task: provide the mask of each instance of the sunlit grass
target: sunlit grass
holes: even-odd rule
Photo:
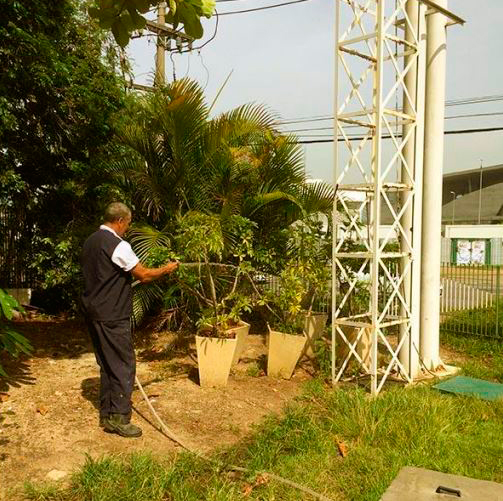
[[[334,500],[378,500],[402,466],[414,466],[503,483],[503,401],[489,402],[470,397],[460,397],[439,393],[427,385],[389,390],[372,399],[363,389],[349,388],[332,389],[316,379],[307,384],[303,395],[290,405],[280,417],[270,417],[256,429],[250,437],[236,446],[213,455],[215,462],[208,462],[187,454],[161,460],[145,455],[104,458],[98,461],[89,460],[74,476],[68,488],[49,490],[43,487],[27,486],[26,494],[29,499],[68,501],[198,501],[203,500],[226,501],[243,499],[242,489],[255,483],[255,472],[272,472],[309,487]],[[469,375],[483,375],[492,380],[500,379],[502,367],[501,352],[494,352],[500,345],[445,336],[444,340],[452,349],[464,354],[463,370]],[[271,479],[252,489],[247,499],[283,501],[308,500],[309,495]],[[236,464],[249,468],[250,474],[229,474],[224,464]],[[342,443],[348,448],[346,457],[341,456],[337,443]]]

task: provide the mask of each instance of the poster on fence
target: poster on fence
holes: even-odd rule
[[[456,263],[460,265],[477,264],[481,265],[485,264],[486,244],[486,240],[458,240],[456,252]]]

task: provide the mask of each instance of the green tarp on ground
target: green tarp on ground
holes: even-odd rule
[[[503,384],[462,376],[457,376],[453,378],[433,386],[435,388],[443,392],[465,395],[475,396],[485,400],[492,400],[503,399]]]

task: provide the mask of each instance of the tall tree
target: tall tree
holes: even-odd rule
[[[104,166],[113,135],[113,115],[124,105],[125,91],[115,68],[117,60],[115,45],[107,40],[108,34],[99,29],[96,22],[90,20],[82,0],[59,0],[55,2],[40,0],[0,0],[0,121],[0,209],[15,215],[13,223],[17,232],[14,252],[23,246],[23,241],[44,238],[57,239],[58,235],[78,219],[87,217],[94,212],[96,194],[103,182]],[[0,228],[0,238],[5,239],[6,228]]]

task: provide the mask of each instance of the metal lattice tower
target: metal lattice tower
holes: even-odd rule
[[[421,0],[336,0],[336,41],[335,156],[334,179],[337,187],[334,206],[333,271],[333,383],[339,381],[351,363],[357,363],[351,370],[370,376],[372,394],[378,394],[390,374],[408,382],[412,381],[418,369],[420,243],[421,231],[413,232],[412,227],[421,229],[422,171],[423,133],[425,54],[425,6]],[[390,223],[383,226],[384,214]]]

